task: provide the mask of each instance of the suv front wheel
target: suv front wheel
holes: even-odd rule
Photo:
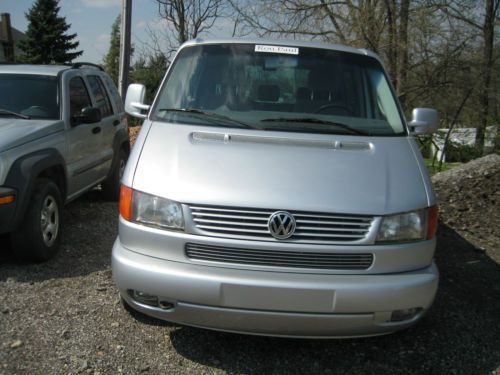
[[[45,261],[53,257],[59,249],[60,239],[61,208],[62,204],[61,194],[57,185],[49,179],[41,178],[36,180],[33,192],[30,200],[28,209],[21,224],[11,235],[13,249],[17,258],[24,261],[29,261],[40,262]]]

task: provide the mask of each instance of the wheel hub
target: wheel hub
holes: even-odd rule
[[[59,212],[57,202],[53,196],[49,195],[45,197],[45,198],[42,204],[41,215],[41,228],[44,244],[49,247],[53,245],[56,240],[58,235],[59,225]]]

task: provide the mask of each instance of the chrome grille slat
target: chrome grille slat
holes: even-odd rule
[[[353,220],[358,221],[360,220],[371,221],[372,217],[370,216],[362,215],[356,216],[358,215],[342,215],[334,214],[328,215],[330,214],[314,213],[309,214],[301,213],[297,213],[293,215],[295,215],[297,220],[301,220],[300,218],[304,217],[309,218],[314,217],[312,218],[327,219]]]
[[[295,234],[297,236],[312,237],[333,238],[360,238],[364,237],[359,235],[342,234],[340,233],[336,234],[320,233],[311,233],[296,231]]]
[[[207,207],[195,206],[190,206],[191,209],[194,210],[210,211],[214,211],[218,213],[223,212],[232,212],[245,213],[258,214],[265,215],[269,215],[274,211],[270,210],[268,211],[258,210],[250,210],[231,208],[219,208],[211,207],[205,206]]]
[[[225,232],[226,231],[233,232],[254,233],[260,233],[264,234],[268,233],[267,230],[263,230],[249,229],[240,228],[224,227],[223,229],[215,226],[205,225],[198,225],[198,228],[207,229],[217,231],[221,231]]]
[[[270,216],[276,211],[272,210],[230,207],[225,207],[189,205],[192,221],[199,234],[229,238],[271,241],[278,241],[302,243],[330,244],[355,242],[364,240],[370,231],[374,218],[367,215],[354,215],[330,213],[299,212],[289,211],[294,217],[296,221],[296,231],[289,239],[278,240],[271,236],[268,226]]]
[[[318,221],[312,220],[296,219],[296,221],[297,225],[302,224],[308,224],[329,225],[335,225],[350,226],[348,225],[355,226],[370,226],[372,221],[368,222],[356,222],[336,221]]]
[[[244,225],[245,226],[249,226],[267,228],[267,224],[260,223],[256,223],[250,222],[252,223],[245,222],[243,225],[242,222],[231,221],[217,220],[216,220],[195,219],[193,221],[200,224],[200,225],[211,224],[221,224],[233,226],[240,226]]]
[[[198,218],[199,217],[213,217],[226,219],[231,219],[252,220],[262,220],[266,219],[270,215],[252,216],[230,215],[223,213],[220,214],[212,213],[194,212],[193,215]]]
[[[365,231],[364,229],[358,228],[333,228],[313,227],[304,227],[300,225],[297,225],[297,227],[296,231],[311,232],[353,232],[364,233]]]
[[[187,257],[194,260],[239,264],[271,266],[296,268],[342,270],[363,270],[369,268],[373,261],[373,255],[368,253],[350,253],[346,254],[338,253],[301,252],[248,249],[207,245],[194,244],[188,243],[185,247],[185,252]]]

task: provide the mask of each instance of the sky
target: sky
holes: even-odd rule
[[[77,38],[80,43],[78,50],[84,50],[84,54],[76,60],[97,63],[101,63],[108,50],[112,23],[120,13],[122,0],[60,0],[59,4],[61,8],[59,15],[65,17],[67,23],[71,25],[69,33],[77,33]],[[148,28],[159,33],[165,29],[166,24],[159,19],[156,0],[132,0],[132,42],[136,51],[136,56],[152,42],[147,31]],[[24,32],[28,29],[25,14],[34,4],[35,0],[0,0],[0,13],[10,13],[12,27]],[[228,20],[220,20],[213,29],[210,36],[231,36],[231,26]]]

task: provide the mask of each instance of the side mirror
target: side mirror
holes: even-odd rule
[[[438,122],[438,114],[435,109],[427,108],[415,108],[412,112],[412,119],[409,125],[411,135],[416,135],[431,134],[437,132]]]
[[[144,104],[144,101],[146,90],[145,86],[141,84],[130,84],[127,90],[125,102],[125,111],[130,115],[139,118],[144,119],[148,116],[140,111],[149,111],[150,107],[149,105]]]
[[[80,114],[79,114],[75,116],[74,115],[75,125],[82,124],[90,124],[100,122],[102,118],[101,110],[99,108],[91,107],[86,107],[81,110]]]

